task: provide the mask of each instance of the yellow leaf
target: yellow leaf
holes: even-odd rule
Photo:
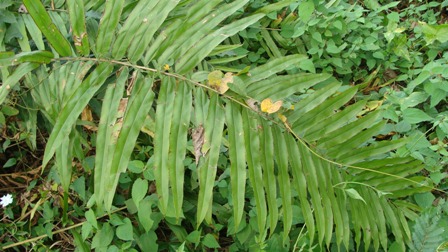
[[[208,82],[209,86],[216,90],[221,94],[224,94],[229,88],[227,84],[228,83],[233,83],[233,74],[229,72],[224,75],[224,77],[222,72],[218,70],[217,70],[210,72],[208,75]]]
[[[280,101],[273,102],[271,98],[267,98],[261,102],[261,111],[269,114],[277,112],[281,107],[283,103],[280,99]]]
[[[367,110],[368,108],[368,111],[372,111],[375,110],[381,106],[383,102],[382,100],[378,101],[371,101],[367,102],[366,107]]]
[[[280,120],[284,123],[288,122],[287,121],[287,117],[280,113],[278,113],[278,116]]]

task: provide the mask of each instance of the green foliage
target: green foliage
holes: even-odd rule
[[[399,2],[381,5],[376,1],[366,1],[364,6],[336,0],[325,4],[316,0],[275,2],[242,0],[229,3],[217,1],[107,1],[89,2],[81,1],[24,1],[25,13],[16,13],[20,5],[12,1],[2,3],[0,46],[1,79],[0,97],[2,128],[15,128],[5,122],[17,116],[21,132],[32,136],[25,142],[33,151],[38,145],[45,149],[41,169],[52,186],[28,188],[27,193],[38,196],[23,206],[11,206],[5,212],[11,221],[0,233],[12,239],[4,248],[19,246],[23,240],[38,241],[36,249],[51,249],[52,239],[61,238],[70,229],[73,242],[79,250],[144,251],[192,251],[225,248],[233,251],[309,249],[331,250],[387,250],[393,247],[404,251],[414,238],[422,242],[411,244],[412,249],[432,245],[420,239],[428,235],[425,230],[440,231],[433,224],[435,212],[416,218],[419,207],[407,198],[414,195],[428,195],[438,173],[438,185],[444,177],[442,166],[434,167],[430,179],[420,174],[429,160],[437,161],[446,154],[444,141],[428,145],[419,125],[428,125],[441,140],[448,127],[441,107],[444,97],[438,93],[445,81],[446,59],[434,51],[445,47],[444,26],[428,22],[414,27],[415,39],[409,40],[398,25],[400,15],[414,15],[411,9],[399,14],[391,11]],[[400,72],[393,81],[413,80],[402,90],[389,89],[390,82],[377,78],[389,70]],[[268,98],[280,107],[264,113],[260,106]],[[378,140],[380,134],[397,132],[390,140]],[[226,75],[210,78],[214,70],[230,71]],[[5,163],[12,168],[18,160],[17,153]],[[412,235],[407,220],[416,220]],[[358,86],[343,85],[361,80]],[[438,6],[423,6],[427,12]],[[418,53],[409,49],[422,46]],[[331,75],[343,78],[342,84]],[[2,152],[11,144],[5,141]],[[428,146],[435,151],[423,152]],[[38,141],[36,131],[42,132]],[[416,204],[423,202],[416,196]]]
[[[422,213],[415,221],[413,228],[412,242],[410,247],[412,251],[444,251],[441,247],[448,239],[448,232],[446,229],[448,222],[447,208],[448,204],[442,199],[436,207],[427,207]]]

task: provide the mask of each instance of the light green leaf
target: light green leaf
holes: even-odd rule
[[[107,183],[106,191],[110,191],[114,192],[118,183],[119,175],[126,170],[129,160],[134,148],[137,138],[144,123],[146,117],[150,109],[155,95],[152,91],[153,79],[149,78],[150,77],[142,78],[138,77],[135,81],[134,87],[127,105],[126,111],[123,119],[123,123],[117,140],[116,141],[116,147],[112,157],[112,166],[110,169],[110,173],[112,176],[107,179]],[[106,195],[105,202],[106,210],[110,211],[115,193],[109,193]]]
[[[433,120],[433,118],[421,110],[416,108],[408,108],[403,111],[403,120],[411,124],[416,124],[425,121],[429,121]]]
[[[141,225],[145,230],[147,232],[151,230],[153,226],[154,222],[155,221],[151,218],[152,208],[153,203],[148,197],[140,201],[140,203],[138,211],[138,218]]]
[[[424,38],[428,44],[430,44],[434,43],[437,39],[440,43],[444,43],[448,41],[448,24],[434,25],[429,25],[425,23],[421,22],[419,24],[422,28],[422,33],[423,31]]]
[[[220,248],[220,246],[218,242],[217,242],[215,238],[212,234],[208,234],[203,238],[202,243],[203,245],[209,248]]]
[[[100,63],[97,67],[82,83],[74,92],[65,106],[60,113],[52,132],[47,142],[42,166],[45,167],[55,152],[57,148],[59,148],[63,141],[64,137],[69,134],[78,117],[87,104],[109,75],[114,67],[107,63]]]
[[[190,88],[186,82],[182,82],[177,85],[176,96],[174,99],[173,118],[170,131],[169,142],[168,164],[169,172],[169,176],[173,200],[174,209],[176,218],[179,218],[184,215],[182,210],[184,190],[184,174],[185,170],[184,163],[187,147],[187,137],[190,121],[192,106],[192,96]]]
[[[353,188],[351,188],[343,190],[346,192],[348,196],[354,199],[363,201],[366,205],[367,204],[360,194],[359,194],[357,190]]]
[[[101,19],[98,30],[98,34],[96,42],[96,55],[101,56],[106,55],[109,51],[111,47],[112,42],[114,38],[114,32],[120,20],[121,13],[124,5],[125,0],[118,0],[116,1],[106,1],[105,10]]]
[[[123,68],[115,84],[110,84],[107,88],[102,107],[96,142],[97,142],[95,162],[94,187],[96,202],[99,208],[102,208],[104,199],[108,193],[107,188],[108,184],[112,182],[114,176],[118,174],[111,174],[111,169],[115,146],[114,137],[113,138],[114,126],[118,115],[117,111],[124,91],[125,83],[128,77],[129,69]],[[112,176],[104,176],[104,174],[109,174]]]
[[[306,0],[299,5],[299,16],[300,20],[304,23],[306,23],[310,20],[311,16],[313,13],[315,8],[314,1],[310,0]]]
[[[170,138],[171,124],[173,120],[173,116],[175,93],[174,91],[176,86],[174,78],[162,78],[161,86],[157,102],[156,115],[156,126],[154,142],[154,173],[156,181],[157,192],[159,196],[159,207],[162,213],[166,215],[169,199],[169,186],[170,176],[169,160]]]
[[[148,181],[140,178],[137,178],[134,182],[133,186],[132,187],[132,198],[138,208],[139,208],[139,204],[142,199],[144,198],[147,193],[148,189]]]
[[[246,152],[244,139],[245,139],[241,114],[240,107],[232,103],[226,103],[226,119],[228,127],[229,149],[229,157],[231,165],[230,170],[231,187],[233,203],[234,226],[234,230],[237,231],[244,212],[245,193],[246,175]]]
[[[133,237],[133,227],[131,222],[129,218],[126,218],[123,220],[123,224],[118,226],[116,230],[116,234],[119,239],[126,241],[130,241],[134,240]]]
[[[207,212],[211,210],[213,195],[213,189],[216,175],[218,159],[220,152],[225,115],[220,103],[218,94],[211,94],[211,98],[206,121],[204,125],[205,133],[205,142],[210,144],[207,152],[202,151],[206,156],[204,161],[199,163],[198,171],[199,185],[198,207],[197,212],[197,225],[199,226],[206,216]]]
[[[114,236],[114,232],[113,228],[108,224],[110,223],[104,223],[102,227],[95,235],[92,240],[91,248],[93,249],[98,248],[104,248],[108,246],[112,241]]]
[[[3,83],[0,87],[0,105],[3,104],[6,98],[9,93],[24,75],[33,70],[39,66],[39,64],[35,63],[26,63],[19,66],[18,66],[14,72],[9,76],[5,79],[3,79]]]
[[[96,217],[94,211],[91,209],[89,209],[89,210],[85,212],[85,216],[89,224],[96,228],[98,228]]]
[[[86,28],[85,12],[84,5],[84,0],[74,0],[72,1],[67,1],[67,6],[69,14],[72,32],[73,39],[76,50],[80,55],[84,56],[88,55],[90,51]]]
[[[27,10],[32,17],[34,21],[39,28],[45,36],[54,49],[62,56],[68,56],[72,55],[71,47],[67,39],[63,36],[61,32],[53,22],[50,17],[42,3],[39,1],[28,0],[24,0],[23,2],[27,9]]]

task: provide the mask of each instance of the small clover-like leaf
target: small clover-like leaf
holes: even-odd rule
[[[266,113],[271,114],[277,112],[281,107],[283,103],[280,99],[280,101],[273,102],[271,98],[267,98],[261,102],[261,111]]]

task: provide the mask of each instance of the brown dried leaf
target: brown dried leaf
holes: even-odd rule
[[[203,156],[203,154],[201,150],[204,143],[204,129],[202,125],[203,124],[200,125],[192,131],[192,139],[194,150],[195,159],[196,165],[197,165],[201,156]]]
[[[93,119],[92,112],[89,106],[86,106],[82,112],[81,115],[81,120],[91,122],[93,123]],[[82,125],[87,129],[93,131],[97,131],[98,128],[96,126],[90,125]]]

